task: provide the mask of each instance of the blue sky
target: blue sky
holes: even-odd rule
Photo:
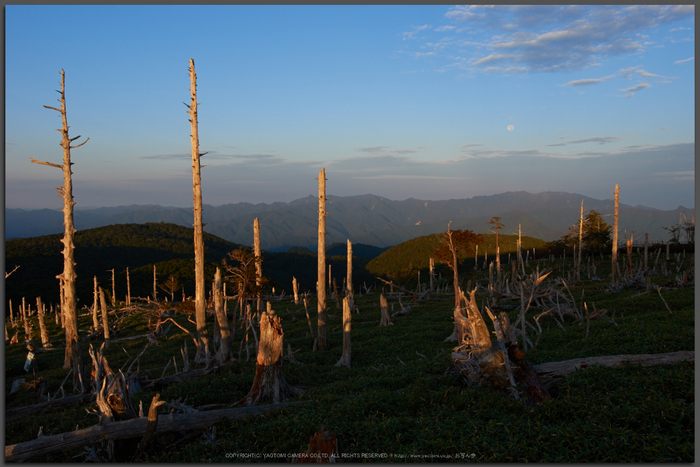
[[[660,208],[694,207],[695,50],[694,6],[187,6],[5,6],[6,208],[62,208],[54,188],[63,182],[59,169],[30,163],[29,158],[61,163],[60,116],[42,105],[56,105],[60,69],[65,69],[69,136],[90,137],[89,143],[72,151],[75,208],[137,204],[192,206],[190,126],[184,102],[189,102],[188,60],[194,57],[198,81],[200,151],[209,153],[203,157],[202,182],[204,204],[287,201],[317,193],[318,170],[326,167],[328,194],[343,196],[371,193],[393,199],[451,199],[518,191],[567,191],[605,200],[619,183],[622,203]]]

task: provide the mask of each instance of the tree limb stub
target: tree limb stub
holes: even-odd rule
[[[149,418],[141,417],[125,421],[106,423],[71,432],[47,436],[42,436],[34,440],[5,447],[5,462],[21,462],[33,457],[59,451],[78,448],[105,440],[126,439],[144,435]],[[258,416],[274,410],[305,403],[305,401],[298,401],[261,406],[224,409],[192,413],[159,415],[155,435],[175,431],[202,429],[217,423],[223,418],[230,420],[239,420],[254,416]]]

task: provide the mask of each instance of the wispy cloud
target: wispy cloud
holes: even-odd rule
[[[642,89],[653,87],[650,84],[646,83],[641,83],[636,85],[629,88],[623,89],[619,89],[620,92],[627,93],[624,97],[631,97],[635,94],[634,93]]]
[[[673,63],[675,64],[679,64],[691,61],[695,60],[694,59],[694,57],[690,57],[690,58],[682,60],[680,60]]]
[[[427,24],[426,25],[418,26],[414,26],[412,31],[402,33],[404,40],[409,39],[413,39],[416,34],[421,31],[423,31],[430,28],[431,26]]]
[[[446,18],[463,27],[452,29],[442,26],[435,30],[452,35],[437,42],[430,40],[425,41],[434,47],[439,44],[444,58],[462,67],[466,66],[488,72],[558,72],[584,69],[601,64],[605,58],[641,52],[655,44],[644,32],[653,30],[659,26],[694,17],[694,5],[673,5],[590,6],[568,5],[470,5],[453,7],[445,14]],[[460,44],[460,34],[488,34],[489,30],[496,32],[487,39],[477,43],[470,39],[471,45]],[[571,86],[582,86],[598,83],[593,81],[578,80],[582,82]],[[645,77],[656,76],[652,73],[640,70],[638,75]],[[414,36],[417,30],[404,34],[404,38]],[[462,60],[455,60],[459,55]]]
[[[574,80],[564,84],[564,86],[587,86],[601,83],[605,81],[614,77],[614,75],[610,75],[602,78]]]
[[[182,159],[186,159],[191,158],[191,154],[180,153],[182,154],[164,154],[154,155],[140,156],[139,159],[144,160],[152,159],[155,160],[163,160]]]
[[[565,146],[571,144],[596,143],[600,145],[615,142],[622,140],[622,138],[614,136],[607,136],[603,137],[594,137],[576,140],[559,143],[546,144],[546,146],[550,147],[561,146]]]

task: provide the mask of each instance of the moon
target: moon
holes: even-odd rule
[[[512,131],[514,130],[514,126],[512,125],[508,125],[507,129],[508,131]]]

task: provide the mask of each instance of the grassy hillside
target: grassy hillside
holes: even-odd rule
[[[433,234],[412,239],[395,246],[373,259],[367,264],[367,268],[370,273],[384,276],[405,273],[410,270],[424,270],[429,268],[429,262],[434,250],[440,246],[441,239],[444,234]],[[484,244],[479,245],[478,260],[482,263],[485,252],[489,257],[489,261],[495,260],[496,250],[496,234],[486,234]],[[517,253],[517,235],[499,235],[499,247],[504,262],[509,254]],[[542,249],[546,243],[542,240],[530,237],[522,236],[522,242],[523,256],[526,250]],[[466,267],[474,267],[473,255],[462,253],[457,258],[461,260],[467,259]]]
[[[254,419],[218,422],[214,437],[206,438],[200,431],[186,438],[178,433],[155,436],[151,450],[140,461],[153,463],[254,462],[291,461],[285,454],[306,451],[311,436],[323,427],[337,436],[341,462],[517,462],[556,463],[671,462],[691,463],[695,460],[694,361],[647,368],[637,365],[608,368],[593,365],[564,377],[552,390],[552,399],[534,406],[488,387],[465,387],[461,377],[447,373],[455,343],[443,341],[454,329],[451,293],[433,295],[444,300],[412,303],[410,313],[392,318],[394,326],[380,327],[379,290],[372,294],[356,296],[360,312],[352,314],[352,368],[335,367],[342,350],[343,314],[331,304],[327,319],[329,351],[314,351],[304,308],[288,300],[271,302],[283,325],[285,356],[289,343],[299,364],[283,361],[283,373],[288,383],[306,390],[294,400],[308,402]],[[526,332],[537,344],[524,357],[533,364],[607,355],[661,353],[695,349],[695,286],[667,287],[677,272],[650,277],[653,286],[665,286],[662,292],[671,314],[656,292],[641,295],[644,288],[627,288],[610,294],[602,282],[586,279],[570,286],[573,297],[584,297],[588,305],[609,310],[606,317],[578,324],[569,316],[559,324],[550,316],[540,318],[541,339],[532,328]],[[240,343],[245,341],[241,320],[237,320],[233,346],[235,359],[216,373],[160,388],[142,390],[134,395],[134,407],[143,402],[145,412],[157,391],[164,401],[179,401],[196,408],[209,404],[229,405],[245,396],[252,386],[256,364],[254,352],[248,360],[244,350],[239,358]],[[22,370],[27,353],[23,343],[5,346],[6,407],[11,408],[35,404],[38,392],[23,388],[18,394],[8,395],[13,380],[26,377],[27,383],[44,377],[53,396],[69,370],[63,370],[62,330],[49,319],[48,326],[52,341],[59,350],[38,354],[36,375]],[[98,419],[85,409],[95,410],[94,403],[54,408],[5,424],[6,445],[36,439],[41,426],[46,436],[95,425]],[[140,374],[156,378],[174,374],[173,355],[181,369],[180,350],[188,336],[175,327],[162,337],[140,357]],[[145,337],[110,345],[104,354],[113,369],[122,368],[144,349]],[[115,338],[145,335],[148,310],[127,317]],[[82,448],[35,457],[30,462],[82,462]],[[553,281],[561,261],[537,260],[528,269],[557,269],[546,281]],[[514,322],[519,311],[519,301],[504,299],[501,304],[517,307],[507,313]],[[92,317],[80,317],[81,338],[86,336]],[[607,278],[609,255],[599,265],[598,277]],[[177,322],[193,332],[194,327],[183,314],[176,315]],[[544,309],[535,306],[526,313],[530,324]],[[316,297],[310,297],[309,308],[315,332]],[[106,455],[107,442],[91,446],[100,455]],[[487,284],[486,271],[480,271],[477,278],[482,288]],[[488,293],[480,289],[476,300],[481,305]],[[193,363],[195,348],[188,344],[189,361]],[[89,361],[86,342],[82,347],[84,361]],[[683,271],[688,267],[691,255],[686,255]],[[278,454],[276,458],[262,458],[266,454]],[[210,332],[214,332],[214,322],[208,322]],[[102,339],[90,342],[98,348]],[[231,457],[258,454],[262,457]]]

